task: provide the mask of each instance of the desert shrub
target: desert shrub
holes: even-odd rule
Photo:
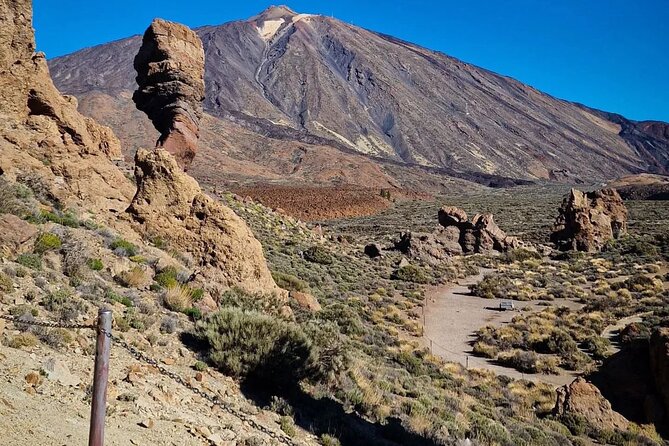
[[[498,275],[486,275],[479,283],[470,285],[470,291],[475,295],[480,297],[489,299],[498,298],[507,298],[507,294],[510,289],[514,287],[513,282],[510,278]]]
[[[39,272],[42,268],[42,260],[40,256],[36,254],[30,253],[25,253],[17,256],[16,262],[23,266],[30,268]]]
[[[9,347],[18,349],[23,348],[29,348],[33,347],[37,345],[38,341],[37,337],[32,333],[29,332],[20,333],[15,335],[7,340],[6,345]]]
[[[566,369],[575,371],[579,370],[583,370],[591,361],[589,357],[584,353],[580,351],[569,353],[561,356],[561,366]]]
[[[192,288],[191,291],[191,298],[193,302],[197,302],[203,299],[204,295],[204,290],[201,288]]]
[[[53,211],[41,210],[28,216],[27,220],[33,223],[41,224],[50,222],[69,227],[76,228],[80,226],[80,223],[76,216],[73,212],[54,209]]]
[[[160,332],[163,333],[171,334],[175,332],[178,328],[178,319],[177,319],[173,317],[165,317],[161,322],[160,328]]]
[[[6,274],[2,272],[0,272],[0,291],[6,292],[10,292],[13,291],[13,280]]]
[[[115,238],[108,247],[116,254],[123,257],[129,257],[134,256],[138,254],[138,250],[137,246],[132,243],[121,238]]]
[[[163,293],[162,299],[164,306],[173,311],[180,312],[184,311],[192,306],[192,297],[191,288],[180,284],[166,289]]]
[[[195,307],[188,307],[190,308],[186,308],[183,312],[188,316],[194,321],[200,320],[203,316],[202,312],[199,308]]]
[[[168,266],[163,269],[154,276],[154,281],[162,287],[165,288],[169,288],[176,287],[179,283],[177,279],[177,269],[172,266]]]
[[[72,343],[74,339],[72,335],[68,330],[61,328],[54,328],[56,329],[46,330],[40,335],[40,339],[46,344],[54,348],[61,348],[66,346]]]
[[[523,248],[518,248],[507,252],[504,255],[504,260],[509,263],[516,262],[514,261],[522,262],[526,260],[541,260],[541,256],[538,252],[531,250]]]
[[[102,270],[104,266],[102,260],[97,258],[89,258],[87,262],[88,267],[92,270],[94,271],[98,271]]]
[[[18,183],[13,184],[7,181],[3,178],[0,178],[0,213],[8,213],[23,217],[34,212],[34,206],[32,203],[32,193],[28,187]]]
[[[104,295],[104,299],[109,302],[115,302],[120,303],[126,307],[130,307],[134,306],[134,302],[129,297],[121,295],[117,293],[111,288],[106,288]]]
[[[274,315],[278,315],[280,308],[285,304],[275,295],[265,295],[261,293],[251,294],[237,287],[233,287],[224,292],[215,299],[218,303],[220,307],[234,307],[249,311],[256,311],[267,314]]]
[[[136,266],[129,270],[121,272],[120,274],[116,276],[116,280],[122,285],[126,287],[139,288],[147,283],[148,275],[144,268],[140,266]]]
[[[400,268],[394,273],[393,278],[397,280],[400,280],[408,282],[419,283],[424,284],[429,282],[429,278],[423,269],[417,266],[409,264],[411,265],[406,265]]]
[[[71,232],[69,230],[62,247],[63,259],[64,260],[63,269],[64,274],[73,279],[82,281],[88,273],[86,266],[88,261],[89,251],[86,241]]]
[[[202,361],[196,361],[193,367],[196,371],[204,372],[205,371],[209,368],[208,367],[206,363]]]
[[[263,314],[230,308],[225,308],[201,321],[197,321],[194,333],[195,337],[208,345],[207,358],[225,373],[241,378],[256,379],[267,384],[271,383],[281,386],[297,382],[313,374],[314,355],[312,343],[297,325]]]
[[[141,255],[134,255],[129,257],[129,260],[135,263],[137,263],[142,264],[147,263],[147,258]]]
[[[62,240],[58,235],[51,233],[41,233],[37,238],[34,245],[34,252],[40,254],[44,253],[48,251],[53,250],[60,249],[62,245]]]
[[[536,373],[539,371],[537,365],[539,357],[536,353],[526,351],[517,350],[510,352],[504,352],[499,354],[498,361],[503,364],[510,366],[522,372],[529,373]]]
[[[64,290],[59,290],[57,291],[48,293],[42,300],[42,306],[49,311],[55,311],[59,310],[62,305],[72,297],[68,291]]]
[[[590,336],[584,340],[582,344],[583,348],[589,353],[591,354],[594,359],[604,359],[609,356],[610,342],[606,339],[602,337],[598,336]]]
[[[303,254],[305,259],[311,262],[325,265],[329,265],[333,263],[333,259],[330,253],[322,246],[315,245],[305,250]]]
[[[277,285],[281,288],[287,290],[292,291],[296,291],[300,292],[308,289],[308,284],[304,281],[293,275],[277,272],[272,272],[272,276]]]
[[[341,444],[339,440],[335,437],[331,435],[327,434],[322,434],[320,437],[320,441],[323,446],[341,446]]]
[[[296,434],[296,430],[295,423],[292,417],[288,416],[281,416],[279,423],[281,430],[288,436],[293,438]]]

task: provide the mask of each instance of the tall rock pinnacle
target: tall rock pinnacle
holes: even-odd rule
[[[204,52],[202,42],[195,32],[183,25],[155,18],[144,34],[142,45],[134,60],[134,67],[137,73],[136,79],[138,87],[133,96],[137,108],[145,112],[161,135],[156,144],[174,155],[181,168],[187,171],[196,153],[199,134],[199,122],[202,116],[202,102],[204,98]]]

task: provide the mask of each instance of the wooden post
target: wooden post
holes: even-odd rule
[[[89,446],[104,446],[104,431],[108,380],[111,340],[110,336],[111,334],[112,314],[111,310],[100,310],[98,315],[97,326],[97,338],[92,399],[90,427],[89,434]]]

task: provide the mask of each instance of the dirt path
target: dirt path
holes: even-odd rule
[[[484,276],[493,270],[481,269],[478,275],[469,277],[457,284],[434,288],[427,293],[428,304],[425,313],[425,343],[436,354],[448,361],[457,362],[469,367],[488,369],[500,375],[505,375],[515,379],[524,379],[545,382],[558,386],[569,383],[575,378],[575,374],[564,372],[559,375],[524,374],[514,369],[501,366],[484,358],[473,356],[471,343],[478,329],[488,324],[498,326],[509,322],[519,312],[515,311],[498,311],[500,299],[484,299],[469,294],[469,285],[480,282]],[[536,302],[525,302],[513,301],[518,310],[528,307],[535,309],[543,308]],[[552,305],[564,305],[574,309],[580,308],[580,304],[564,299],[556,299]]]

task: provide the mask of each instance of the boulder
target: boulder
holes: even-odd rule
[[[475,252],[482,252],[480,253],[495,251],[503,252],[520,247],[520,241],[515,237],[507,236],[505,232],[500,229],[493,219],[493,214],[484,214],[476,215],[472,220],[474,227],[474,234],[476,235],[477,243],[475,247]]]
[[[579,377],[574,380],[571,384],[565,385],[557,389],[557,397],[556,404],[553,411],[555,416],[562,416],[571,414],[578,415],[584,418],[589,422],[599,428],[610,430],[619,429],[626,430],[630,422],[621,415],[613,410],[609,401],[604,398],[596,386]]]
[[[377,244],[372,243],[365,246],[364,251],[364,252],[368,257],[372,258],[376,258],[382,256],[382,251],[381,247]]]
[[[204,277],[218,282],[225,286],[238,286],[248,292],[276,293],[287,298],[287,293],[276,285],[266,264],[261,245],[243,220],[230,209],[202,192],[196,180],[183,172],[172,155],[163,149],[139,149],[135,158],[135,173],[138,189],[127,211],[128,218],[138,232],[149,237],[159,236],[172,248],[190,254]]]
[[[113,162],[121,157],[120,143],[111,130],[80,114],[77,110],[77,101],[72,97],[61,95],[51,81],[44,53],[36,53],[32,21],[32,2],[28,0],[0,0],[0,155],[0,173],[10,181],[29,176],[33,182],[39,182],[42,192],[64,207],[82,207],[94,212],[123,211],[133,194],[133,186]]]
[[[187,171],[196,153],[199,134],[199,123],[203,113],[202,104],[204,97],[204,52],[202,42],[194,31],[183,25],[155,18],[144,34],[141,48],[134,60],[134,67],[137,73],[138,88],[133,95],[133,99],[138,109],[146,113],[160,133],[156,146],[164,149],[173,154],[180,166]]]
[[[18,217],[10,214],[0,214],[0,253],[12,257],[16,255],[32,249],[33,241],[39,231],[36,226],[30,224]]]
[[[610,240],[618,238],[627,233],[627,219],[628,213],[621,197],[615,189],[604,189],[586,193],[572,188],[570,193],[564,200],[559,210],[559,214],[554,225],[551,240],[559,250],[575,250],[589,252],[599,251]]]
[[[321,310],[321,306],[317,299],[312,295],[308,293],[301,292],[295,291],[291,291],[290,296],[299,306],[312,312],[316,312]]]
[[[459,226],[463,223],[467,222],[468,218],[466,212],[459,208],[451,206],[443,206],[438,212],[438,220],[440,225],[444,227],[455,226]]]

